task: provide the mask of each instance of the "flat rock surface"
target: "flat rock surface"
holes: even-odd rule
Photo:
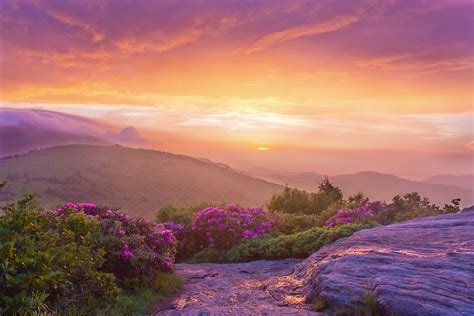
[[[340,307],[348,307],[364,304],[368,295],[373,295],[387,313],[405,315],[474,315],[474,208],[459,213],[421,218],[387,226],[359,231],[352,236],[324,247],[305,260],[260,261],[236,264],[177,264],[177,273],[185,277],[184,290],[177,297],[158,304],[156,315],[318,315],[309,310],[308,302],[318,297],[324,299],[334,310]]]
[[[177,264],[175,272],[184,277],[186,285],[178,296],[158,304],[155,315],[198,315],[202,316],[227,315],[318,315],[318,313],[311,312],[294,306],[290,307],[288,303],[274,297],[272,291],[267,290],[268,280],[273,277],[282,277],[294,273],[294,268],[301,260],[288,259],[290,260],[268,261],[264,260],[246,263],[230,264],[213,264],[209,263],[199,264]]]

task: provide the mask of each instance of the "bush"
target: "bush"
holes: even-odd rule
[[[262,208],[251,208],[247,209],[236,206],[230,206],[226,209],[214,208],[208,208],[197,213],[192,225],[192,232],[195,239],[195,246],[198,251],[204,250],[208,248],[213,248],[222,251],[227,250],[240,243],[241,239],[249,239],[271,231],[274,221]]]
[[[338,239],[350,236],[355,232],[362,229],[373,227],[371,224],[349,224],[338,226],[334,228],[322,227],[315,228],[299,233],[288,235],[282,235],[277,237],[263,236],[243,241],[241,244],[229,250],[226,259],[230,262],[242,262],[267,259],[270,260],[290,258],[304,258],[309,256],[323,246],[332,243]]]
[[[171,204],[160,208],[157,213],[155,221],[158,223],[170,222],[183,225],[185,230],[191,229],[192,222],[194,221],[195,215],[197,212],[210,207],[223,208],[227,207],[225,203],[212,203],[204,202],[197,205],[186,207],[181,207]]]
[[[28,196],[15,203],[1,209],[5,214],[0,217],[0,255],[2,262],[0,269],[0,293],[2,300],[0,307],[4,313],[13,314],[28,307],[26,313],[46,309],[63,309],[73,305],[83,305],[96,306],[103,300],[111,299],[120,293],[120,289],[116,286],[114,274],[99,270],[105,260],[105,252],[94,243],[101,235],[98,221],[94,218],[90,218],[82,213],[72,213],[67,216],[47,216],[38,210],[38,204],[32,196]]]
[[[294,214],[313,214],[318,215],[324,212],[333,204],[341,204],[343,201],[343,195],[341,190],[330,182],[326,176],[319,185],[317,192],[311,193],[295,188],[286,187],[282,193],[274,195],[268,205],[268,209],[272,212],[276,212]]]
[[[164,273],[173,269],[176,240],[172,232],[164,227],[139,218],[131,219],[119,211],[100,208],[90,203],[68,203],[63,207],[53,211],[42,211],[34,198],[28,196],[14,204],[10,204],[0,210],[4,213],[0,218],[0,254],[2,261],[0,268],[0,311],[4,314],[26,314],[50,312],[84,314],[93,314],[100,310],[109,310],[111,306],[123,304],[127,297],[139,297],[146,291],[155,296],[170,292],[170,284],[165,284],[174,277]]]
[[[101,233],[95,241],[97,247],[105,250],[104,256],[105,261],[101,269],[114,274],[122,287],[129,288],[149,285],[150,280],[154,280],[160,271],[172,271],[174,264],[174,257],[176,249],[176,239],[171,230],[167,229],[162,225],[155,224],[146,219],[138,218],[131,218],[117,210],[110,210],[106,208],[101,208],[91,203],[67,203],[64,207],[49,213],[60,217],[69,214],[79,213],[96,219]]]
[[[450,205],[446,205],[442,208],[430,203],[429,199],[422,197],[418,193],[414,192],[402,196],[395,196],[389,205],[384,202],[376,201],[371,202],[367,199],[361,200],[363,204],[359,207],[351,209],[340,209],[324,223],[327,227],[333,227],[339,224],[354,223],[361,223],[370,221],[374,221],[382,225],[386,225],[392,223],[411,219],[419,217],[435,215],[460,211],[459,204],[459,199],[454,199]]]
[[[275,213],[272,215],[275,220],[274,230],[274,234],[285,234],[287,235],[308,230],[322,225],[325,222],[322,222],[320,217],[315,215],[299,214]]]

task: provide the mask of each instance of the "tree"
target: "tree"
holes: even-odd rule
[[[336,204],[342,204],[343,200],[343,194],[341,190],[330,182],[327,176],[319,183],[318,192],[312,194],[312,198],[313,206],[312,206],[314,213],[319,214],[323,212],[328,209],[331,205]]]
[[[286,186],[282,193],[273,195],[273,196],[270,202],[267,206],[270,211],[273,212],[292,213],[290,214],[302,213],[309,214],[313,213],[312,211],[311,198],[308,192]]]

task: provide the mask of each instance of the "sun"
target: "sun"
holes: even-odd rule
[[[262,147],[258,147],[257,150],[260,151],[267,151],[271,149],[268,147],[260,146]]]

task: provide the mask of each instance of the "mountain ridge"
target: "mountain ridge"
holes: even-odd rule
[[[449,203],[452,199],[461,198],[461,206],[468,206],[474,203],[473,189],[455,185],[428,183],[406,179],[395,175],[374,171],[363,171],[359,172],[328,176],[329,180],[342,189],[345,196],[359,193],[363,193],[371,199],[390,201],[396,195],[401,195],[412,192],[418,192],[422,196],[426,196],[433,202],[437,204],[442,205]],[[318,173],[306,172],[289,175],[267,174],[253,174],[253,176],[268,180],[282,185],[286,185],[308,191],[313,192],[317,190],[318,183],[326,176]]]
[[[146,149],[137,149],[115,145],[65,145],[35,151],[25,154],[0,160],[0,179],[7,180],[7,185],[0,193],[0,199],[4,202],[17,198],[22,194],[32,192],[38,194],[46,206],[51,207],[68,201],[83,202],[94,202],[98,204],[121,208],[133,215],[151,217],[162,206],[172,203],[183,205],[190,205],[205,202],[220,202],[239,203],[246,206],[262,206],[276,193],[283,189],[279,185],[263,180],[250,177],[189,156],[181,155]]]

